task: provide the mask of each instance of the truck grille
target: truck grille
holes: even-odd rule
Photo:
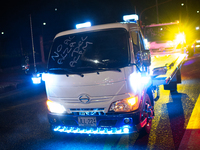
[[[70,109],[70,110],[72,113],[72,115],[89,116],[98,115],[96,116],[106,115],[104,112],[104,108],[91,108],[93,109],[89,108],[87,109]]]
[[[115,126],[115,125],[117,121],[118,120],[102,120],[100,121],[98,126]]]

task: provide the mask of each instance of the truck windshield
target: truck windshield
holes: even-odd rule
[[[171,24],[169,25],[163,25],[157,26],[145,27],[144,30],[145,38],[147,38],[149,42],[156,41],[167,41],[171,40],[171,41],[175,40],[176,36],[179,32],[179,25],[177,24]]]
[[[94,72],[100,70],[106,70],[123,67],[127,65],[129,61],[128,56],[128,33],[125,29],[121,28],[117,29],[111,29],[94,31],[78,33],[67,35],[62,36],[55,39],[50,52],[48,66],[48,71],[53,72],[62,71],[68,73],[79,73]]]

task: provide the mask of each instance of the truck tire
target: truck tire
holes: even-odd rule
[[[177,92],[177,82],[171,82],[167,85],[164,85],[164,90],[170,90],[170,94],[171,93]]]
[[[179,68],[176,74],[177,83],[181,83],[182,79],[181,78],[181,69]]]
[[[177,71],[175,76],[172,80],[168,85],[164,85],[164,90],[170,90],[171,93],[176,92],[177,92],[177,84],[182,82],[180,81],[182,80],[181,77],[181,72],[180,67]]]
[[[151,128],[152,124],[152,120],[154,115],[154,110],[152,102],[150,98],[149,94],[145,94],[145,101],[143,106],[142,111],[140,114],[140,122],[141,122],[146,119],[147,121],[146,125],[141,129],[140,133],[145,135],[150,133]]]
[[[164,85],[165,91],[167,86],[167,89],[169,89],[171,93],[178,91],[177,90],[177,82],[170,82],[168,85]]]

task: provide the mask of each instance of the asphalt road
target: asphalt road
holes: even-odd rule
[[[90,150],[139,149],[160,149],[164,150],[175,149],[183,149],[189,147],[192,149],[198,148],[198,142],[194,134],[185,134],[189,131],[194,133],[199,132],[200,128],[194,129],[188,127],[191,120],[191,117],[195,109],[195,105],[198,100],[200,101],[200,68],[199,70],[200,58],[198,54],[196,57],[188,60],[183,64],[181,72],[182,74],[182,84],[178,85],[177,93],[170,93],[170,91],[164,91],[161,85],[161,96],[159,100],[155,102],[155,115],[150,135],[141,135],[137,133],[130,135],[125,135],[121,136],[115,135],[90,135],[71,134],[55,136],[50,132],[47,118],[46,97],[44,85],[36,86],[31,86],[14,91],[0,96],[0,150],[56,150],[54,149],[62,150],[67,149]]]

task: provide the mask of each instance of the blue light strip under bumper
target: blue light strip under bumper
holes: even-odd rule
[[[74,127],[58,126],[53,127],[53,131],[62,132],[69,133],[73,133],[88,134],[127,134],[131,132],[132,132],[132,127],[131,127],[127,125],[124,126],[119,128],[114,127],[110,128],[106,127],[94,128],[90,127],[92,128],[84,128]]]

